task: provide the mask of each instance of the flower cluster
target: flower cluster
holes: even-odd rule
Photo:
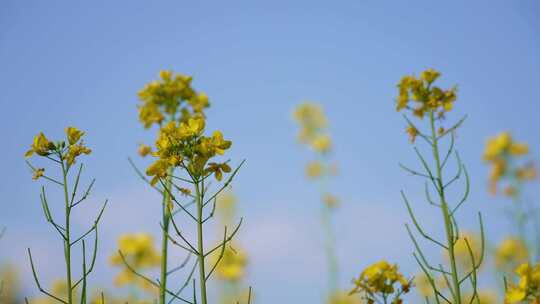
[[[160,266],[160,256],[154,246],[154,241],[151,235],[143,233],[138,234],[129,234],[123,235],[119,238],[118,243],[119,252],[113,255],[110,259],[112,265],[124,267],[115,279],[115,283],[120,286],[128,284],[135,284],[150,290],[152,286],[147,282],[134,274],[126,265],[126,264],[134,269],[139,270],[143,268],[150,268]]]
[[[388,263],[389,262],[383,260],[369,266],[362,271],[358,279],[353,280],[355,287],[350,292],[350,294],[354,294],[358,293],[370,304],[377,302],[378,298],[391,299],[391,304],[399,304],[403,302],[401,298],[402,295],[410,291],[410,280],[408,280],[400,273],[397,265]]]
[[[540,303],[540,262],[532,266],[527,263],[521,265],[517,268],[515,272],[519,277],[519,284],[514,284],[510,283],[507,289],[505,297],[505,303],[510,304],[526,302],[531,303]]]
[[[331,139],[327,132],[327,119],[320,106],[312,103],[303,103],[297,107],[294,113],[294,117],[300,125],[301,128],[299,132],[298,138],[300,142],[308,145],[317,152],[324,153],[330,152],[332,145]]]
[[[443,117],[445,113],[451,111],[456,98],[456,87],[446,90],[432,85],[435,80],[439,78],[440,73],[432,69],[427,69],[421,73],[419,78],[412,75],[408,75],[403,77],[398,85],[399,91],[399,95],[397,99],[397,111],[404,109],[410,109],[416,117],[423,118],[427,112],[434,112],[438,113],[438,117]],[[411,100],[414,101],[415,106],[410,105]]]
[[[141,103],[139,106],[139,119],[146,129],[155,124],[161,124],[167,116],[182,121],[186,121],[194,115],[203,115],[203,110],[209,106],[208,96],[204,93],[197,93],[191,86],[192,77],[179,74],[174,74],[170,71],[160,71],[160,80],[151,82],[144,87],[138,94]]]
[[[510,269],[514,269],[519,265],[528,261],[529,257],[528,247],[522,239],[514,237],[508,237],[503,240],[498,246],[495,251],[495,264],[497,268],[503,271],[507,271]]]
[[[65,130],[67,142],[65,141],[52,142],[41,132],[35,136],[30,148],[25,154],[25,157],[28,158],[35,154],[46,158],[56,157],[56,160],[62,163],[65,161],[68,167],[74,164],[78,156],[85,154],[87,155],[91,153],[91,149],[85,146],[82,138],[85,133],[74,127],[67,127]],[[43,168],[33,168],[34,174],[32,179],[36,180],[44,175],[45,169]]]
[[[503,132],[498,135],[487,140],[484,152],[483,159],[491,165],[491,172],[489,177],[490,189],[492,193],[497,193],[498,182],[507,182],[503,192],[509,196],[515,196],[517,189],[517,183],[533,180],[537,178],[537,169],[532,163],[520,164],[516,163],[518,158],[527,155],[529,151],[527,143],[516,142],[508,132]]]
[[[204,136],[205,122],[203,116],[189,118],[186,122],[171,121],[161,128],[155,143],[156,151],[151,154],[158,159],[147,168],[146,174],[152,177],[151,183],[156,184],[159,179],[167,176],[169,168],[180,167],[186,169],[193,178],[197,179],[202,176],[213,174],[218,181],[222,180],[223,172],[228,173],[232,169],[225,163],[208,162],[210,159],[217,155],[223,155],[225,151],[231,147],[232,142],[224,139],[221,131],[216,131],[210,136]]]

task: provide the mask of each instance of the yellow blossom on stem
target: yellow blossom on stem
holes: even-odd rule
[[[540,300],[540,263],[533,265],[525,263],[517,267],[515,271],[519,278],[518,284],[510,283],[509,282],[505,297],[505,304],[521,303],[525,301],[532,303],[538,303]]]
[[[138,150],[138,154],[142,157],[144,157],[152,153],[152,148],[150,146],[142,144],[141,143]]]
[[[446,90],[436,86],[433,86],[433,82],[440,76],[440,73],[432,69],[424,70],[420,75],[420,78],[410,75],[403,77],[397,86],[399,91],[397,102],[396,110],[400,111],[404,109],[410,109],[414,115],[422,119],[427,111],[437,112],[439,117],[444,116],[444,113],[452,110],[454,102],[457,98],[456,93],[456,87]],[[410,101],[414,102],[414,106],[409,105]]]
[[[25,157],[27,158],[31,156],[35,153],[41,156],[47,156],[49,155],[51,151],[55,149],[55,145],[46,138],[44,134],[41,131],[39,134],[35,136],[32,144],[30,150],[29,150],[25,153]]]
[[[72,127],[67,127],[65,130],[68,140],[69,145],[73,145],[77,143],[81,138],[84,134],[84,132],[77,129],[78,128]]]
[[[44,174],[45,169],[43,168],[37,168],[34,172],[32,179],[35,180],[36,180],[43,176]]]
[[[363,270],[358,278],[353,281],[355,286],[350,292],[350,294],[358,294],[369,303],[375,303],[379,298],[386,299],[392,299],[392,303],[402,303],[401,296],[402,295],[410,291],[410,281],[408,280],[400,273],[397,265],[388,263],[387,261],[382,260],[370,265]]]

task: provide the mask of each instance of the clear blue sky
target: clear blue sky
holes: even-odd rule
[[[241,237],[252,256],[249,281],[259,293],[259,303],[316,302],[324,285],[324,258],[320,249],[317,190],[303,178],[303,165],[311,155],[295,144],[296,127],[290,116],[294,106],[305,99],[320,102],[328,113],[341,173],[333,187],[342,198],[343,206],[337,217],[343,286],[348,287],[349,281],[362,267],[383,257],[400,263],[411,274],[416,270],[403,226],[407,219],[398,190],[409,189],[413,198],[421,198],[421,181],[406,176],[397,166],[398,162],[415,164],[414,155],[403,131],[404,121],[394,110],[395,85],[402,75],[433,67],[443,72],[442,84],[459,84],[459,97],[451,120],[468,113],[469,117],[459,134],[458,147],[470,171],[473,187],[469,205],[462,217],[465,227],[472,227],[474,210],[484,211],[491,240],[498,240],[508,228],[502,214],[503,201],[492,200],[486,192],[486,169],[480,160],[485,138],[506,129],[529,143],[535,159],[540,159],[539,115],[540,61],[540,4],[533,0],[511,1],[308,1],[217,1],[210,3],[179,1],[5,1],[0,8],[0,101],[4,117],[0,122],[2,145],[0,163],[4,174],[0,186],[0,225],[7,225],[9,231],[0,244],[0,261],[18,263],[30,280],[24,249],[33,247],[45,281],[60,274],[61,244],[46,226],[39,204],[39,182],[33,182],[22,156],[36,133],[42,130],[51,137],[60,137],[66,125],[75,125],[87,131],[87,142],[95,152],[87,158],[88,174],[98,179],[89,212],[107,197],[112,203],[104,218],[103,247],[94,283],[108,285],[113,274],[105,263],[120,232],[159,231],[156,197],[140,182],[127,163],[127,156],[135,156],[138,142],[150,142],[153,134],[144,130],[137,121],[136,92],[163,68],[194,75],[194,87],[209,94],[213,106],[208,112],[210,129],[220,128],[234,143],[230,156],[236,162],[248,159],[233,187],[239,196],[246,221]],[[27,280],[28,295],[36,295],[36,288]],[[80,214],[77,219],[82,228],[88,214]],[[420,203],[419,214],[429,215]],[[436,227],[441,223],[431,217],[429,221]],[[538,189],[529,195],[540,195]]]

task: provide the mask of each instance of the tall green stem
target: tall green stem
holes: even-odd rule
[[[447,245],[451,267],[451,272],[454,295],[454,304],[461,304],[461,293],[460,289],[459,276],[456,263],[454,245],[455,245],[454,238],[454,230],[452,221],[447,202],[446,201],[442,173],[438,143],[438,139],[435,127],[434,111],[430,111],[430,116],[431,134],[433,141],[433,154],[436,162],[437,182],[441,208],[444,220],[447,241]]]
[[[198,254],[199,279],[200,283],[201,303],[203,304],[207,304],[206,280],[205,261],[205,257],[203,241],[203,191],[201,191],[199,181],[196,181],[195,184],[196,197],[197,211],[197,226],[198,242],[197,246]],[[204,184],[201,185],[204,187]],[[204,181],[201,182],[204,183]]]
[[[68,299],[68,304],[73,304],[73,297],[71,273],[71,252],[70,229],[70,215],[71,209],[68,191],[67,178],[67,171],[65,166],[64,161],[62,156],[60,156],[61,165],[62,165],[63,180],[63,184],[65,203],[65,231],[64,248],[66,267],[66,283]]]
[[[166,179],[165,186],[168,189],[164,189],[163,193],[162,208],[162,219],[163,223],[162,240],[162,252],[160,272],[160,277],[159,304],[165,304],[166,302],[167,279],[168,265],[168,235],[170,222],[171,218],[170,201],[171,199],[169,194],[171,190],[172,180],[172,168],[168,170],[168,175]]]

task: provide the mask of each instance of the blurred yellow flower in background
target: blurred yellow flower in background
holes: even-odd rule
[[[526,263],[529,259],[529,254],[527,246],[524,241],[518,238],[512,237],[508,237],[503,240],[498,246],[495,251],[495,263],[497,268],[503,271],[511,271],[523,263]]]
[[[504,188],[504,194],[511,197],[517,196],[518,192],[519,184],[525,181],[530,181],[537,178],[537,168],[531,163],[527,163],[523,165],[517,162],[520,157],[527,155],[529,151],[528,144],[521,142],[516,142],[509,132],[502,132],[496,136],[492,137],[487,140],[483,156],[483,160],[491,166],[491,170],[489,178],[489,188],[491,193],[495,194],[499,183],[504,182],[508,184]]]
[[[316,179],[321,177],[323,173],[324,170],[323,165],[320,161],[310,161],[306,166],[306,176],[311,179]]]
[[[482,258],[482,243],[481,238],[479,235],[469,232],[461,232],[459,238],[456,242],[454,246],[454,250],[455,256],[457,263],[463,267],[463,270],[468,272],[472,270],[473,261],[471,259],[471,250],[473,255],[475,264],[476,263],[477,265]],[[445,252],[447,259],[449,257]]]
[[[215,270],[217,278],[228,281],[236,281],[240,280],[244,276],[248,260],[246,253],[236,244],[225,247],[222,258],[217,266]],[[214,253],[210,259],[211,265],[215,264],[218,260],[220,253],[218,249],[218,252]]]
[[[348,292],[344,291],[336,291],[330,295],[326,303],[329,304],[361,304],[363,303],[359,297],[355,294],[349,294]]]
[[[126,234],[119,237],[118,244],[118,248],[119,252],[112,255],[110,259],[111,264],[122,268],[121,272],[115,277],[115,285],[122,286],[130,284],[136,285],[147,290],[155,291],[155,287],[145,280],[134,274],[125,264],[126,263],[132,268],[138,271],[138,270],[151,268],[159,266],[161,259],[159,254],[154,247],[154,241],[151,235],[144,233],[138,233],[134,234]],[[125,263],[122,257],[124,257]]]

